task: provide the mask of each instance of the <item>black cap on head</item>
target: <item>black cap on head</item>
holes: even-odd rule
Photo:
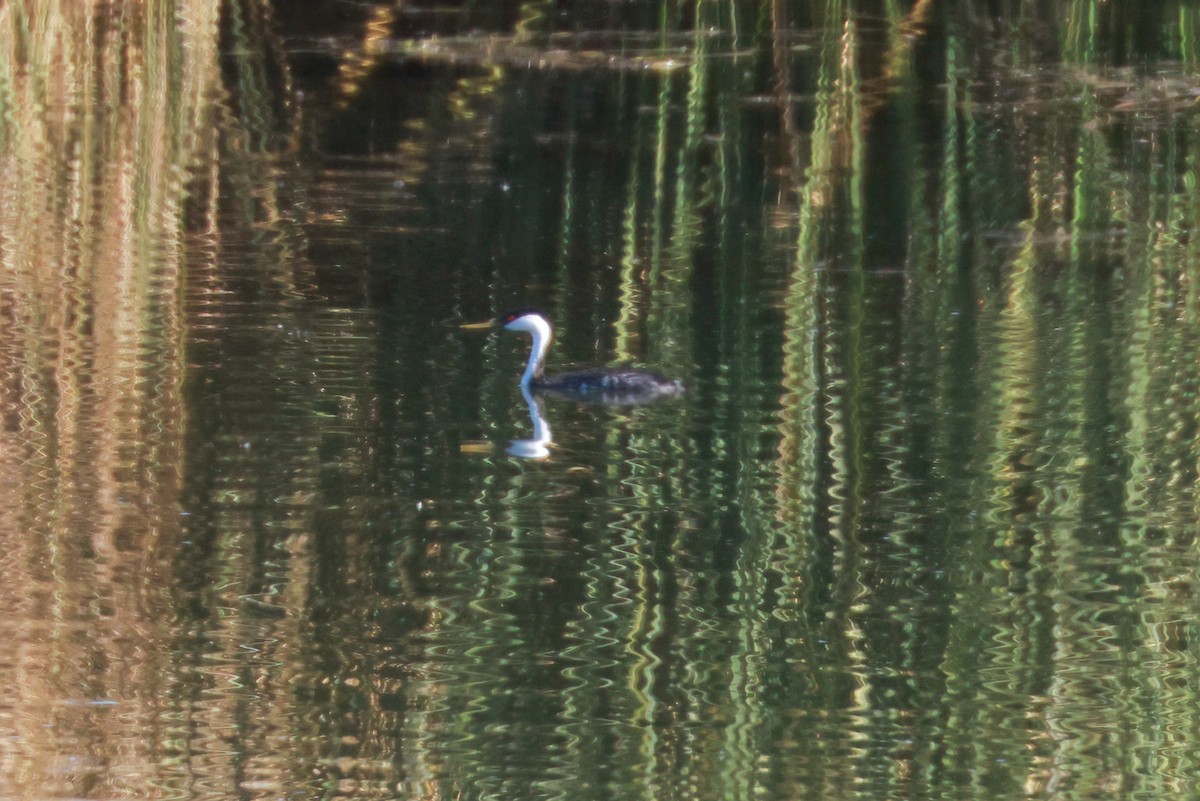
[[[522,317],[529,315],[536,315],[546,317],[537,308],[528,307],[510,311],[499,317],[499,325],[506,325]]]

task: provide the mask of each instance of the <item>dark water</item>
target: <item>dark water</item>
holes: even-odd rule
[[[1200,390],[1196,88],[1198,15],[1184,4],[844,5],[834,2],[764,6],[307,4],[305,10],[189,7],[0,17],[21,38],[0,83],[0,343],[0,565],[6,582],[0,673],[12,689],[0,706],[0,795],[7,798],[1164,798],[1194,794],[1200,758],[1196,588]],[[605,407],[549,398],[533,409],[517,388],[529,338],[460,326],[534,304],[556,325],[550,365],[638,363],[683,380],[685,395],[647,406]]]

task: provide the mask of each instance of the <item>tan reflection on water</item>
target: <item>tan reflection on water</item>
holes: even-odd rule
[[[163,760],[170,746],[160,706],[170,673],[165,645],[171,621],[167,575],[174,557],[181,469],[182,405],[181,226],[185,171],[209,145],[208,102],[216,85],[216,4],[205,3],[129,5],[116,14],[105,3],[62,3],[54,14],[19,2],[0,9],[0,289],[0,569],[4,575],[0,640],[6,642],[0,677],[9,692],[0,713],[0,794],[10,797],[73,795],[114,797],[146,785],[145,766]]]

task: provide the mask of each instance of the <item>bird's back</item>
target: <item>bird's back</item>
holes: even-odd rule
[[[656,373],[628,368],[598,368],[574,371],[543,376],[534,382],[534,389],[580,401],[614,405],[629,405],[649,402],[660,398],[677,395],[685,391],[681,381],[666,378]]]

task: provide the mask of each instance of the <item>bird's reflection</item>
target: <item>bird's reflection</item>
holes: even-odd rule
[[[505,450],[509,455],[529,459],[545,459],[549,457],[553,434],[544,414],[542,396],[547,395],[587,406],[628,407],[649,405],[669,395],[632,394],[628,392],[597,390],[583,395],[569,391],[563,392],[553,389],[531,387],[529,383],[520,383],[520,391],[527,405],[532,426],[533,437],[510,441]]]
[[[527,385],[522,384],[520,388],[522,395],[527,403],[533,430],[532,438],[512,440],[505,449],[507,454],[522,458],[539,460],[548,458],[550,454],[549,447],[552,442],[552,433],[543,413],[541,401],[532,393]]]

